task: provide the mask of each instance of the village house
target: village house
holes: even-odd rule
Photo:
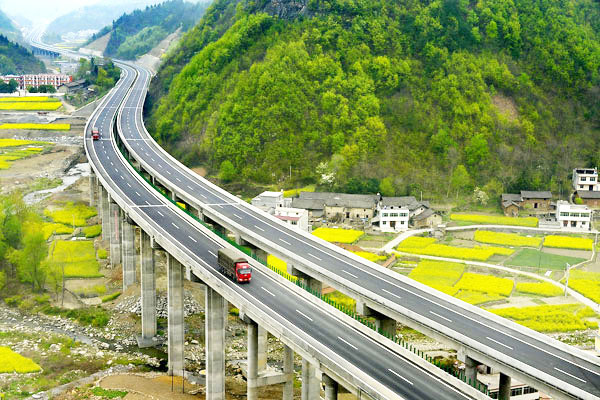
[[[288,206],[291,201],[288,199],[284,199],[283,192],[265,191],[252,199],[251,202],[252,205],[266,212],[273,214],[274,210],[279,207],[284,207]]]
[[[347,222],[370,221],[375,214],[378,195],[348,194],[325,192],[301,192],[298,198],[292,200],[292,207],[299,208],[307,208],[313,216],[317,215],[322,208],[322,216],[331,221]]]
[[[591,211],[587,205],[579,205],[571,204],[566,201],[560,200],[557,202],[556,213],[556,219],[559,223],[561,228],[568,229],[587,230],[591,230]]]
[[[510,216],[517,216],[521,210],[525,209],[529,212],[538,213],[546,213],[552,210],[552,195],[550,191],[521,191],[520,194],[512,194],[508,193],[502,194],[501,200],[501,204],[505,215]]]
[[[413,217],[412,216],[412,221],[413,227],[418,229],[421,228],[432,228],[436,227],[442,223],[442,217],[437,213],[433,210],[428,207],[425,211]]]
[[[574,190],[579,191],[600,191],[600,183],[598,180],[598,173],[597,168],[574,168],[572,178],[572,183]]]
[[[578,190],[576,193],[576,200],[577,198],[581,199],[582,204],[584,204],[593,209],[600,209],[600,191]]]
[[[382,232],[394,232],[406,231],[409,227],[410,209],[407,207],[417,201],[413,196],[408,196],[406,197],[384,197],[378,202],[377,209],[377,216],[373,218],[372,223],[374,226],[378,226]]]
[[[293,228],[309,232],[310,230],[309,222],[308,217],[308,211],[304,209],[285,207],[277,207],[274,212],[274,216],[289,225]]]

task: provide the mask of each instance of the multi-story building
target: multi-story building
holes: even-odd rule
[[[285,207],[279,207],[274,209],[274,216],[279,219],[290,225],[294,228],[306,231],[310,231],[308,221],[308,210],[304,209]]]
[[[33,87],[37,88],[43,85],[49,85],[57,88],[62,85],[72,82],[73,79],[71,75],[61,74],[28,74],[26,75],[10,75],[0,76],[0,77],[6,84],[11,80],[15,80],[19,85],[19,89],[25,89],[29,87]]]
[[[598,181],[598,172],[597,168],[575,168],[573,171],[573,176],[572,180],[573,188],[577,191],[581,191],[585,190],[592,191],[600,191],[600,184]]]
[[[591,230],[591,211],[587,205],[579,205],[571,204],[567,201],[559,200],[556,207],[556,219],[559,223],[561,228],[577,230]]]
[[[291,200],[287,201],[286,200],[283,195],[283,192],[266,191],[252,199],[251,203],[252,205],[261,209],[266,212],[273,214],[273,213],[276,208],[288,206]]]

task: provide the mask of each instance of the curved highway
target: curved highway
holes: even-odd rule
[[[566,346],[546,336],[509,322],[484,311],[435,292],[406,278],[382,271],[380,267],[359,259],[318,239],[292,229],[210,183],[174,160],[153,140],[144,127],[142,109],[146,91],[151,77],[149,72],[136,66],[140,78],[134,85],[134,94],[128,98],[122,115],[120,135],[133,156],[161,182],[168,182],[178,195],[191,196],[206,209],[211,209],[235,226],[239,226],[272,243],[295,257],[317,265],[325,270],[329,277],[343,282],[350,281],[361,288],[362,292],[397,310],[415,313],[426,319],[428,324],[450,338],[466,343],[467,338],[478,343],[478,349],[492,355],[501,353],[504,363],[518,369],[534,368],[536,372],[536,378],[559,390],[584,399],[600,399],[600,361],[574,348]]]
[[[201,277],[209,274],[223,285],[231,288],[244,297],[254,308],[280,324],[281,328],[336,361],[336,365],[329,366],[334,370],[342,365],[344,369],[358,371],[385,388],[384,393],[376,391],[380,398],[421,400],[426,399],[472,399],[424,370],[414,365],[412,361],[371,339],[295,293],[270,275],[256,268],[250,285],[238,285],[227,279],[216,270],[216,254],[221,245],[217,240],[209,237],[192,221],[164,199],[139,177],[124,160],[111,136],[117,111],[125,97],[124,113],[145,92],[145,74],[139,78],[135,70],[127,65],[119,64],[123,70],[122,79],[92,116],[85,135],[85,146],[91,166],[105,186],[110,186],[110,192],[115,193],[123,210],[130,210],[129,216],[140,225],[144,224],[157,234],[157,241],[176,245],[181,253],[202,267],[194,272]],[[102,138],[96,141],[91,140],[91,130],[94,126],[99,128]],[[455,379],[448,377],[457,386],[465,385]],[[373,393],[374,388],[366,387],[364,391]],[[133,136],[135,130],[132,125],[129,130]]]

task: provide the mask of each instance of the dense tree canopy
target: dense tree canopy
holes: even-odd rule
[[[480,0],[474,3],[463,0],[309,0],[308,13],[298,18],[284,19],[262,12],[270,1],[216,0],[202,20],[170,54],[152,85],[147,107],[150,129],[160,142],[188,164],[204,164],[217,172],[225,160],[233,164],[235,179],[270,183],[288,180],[291,166],[295,180],[314,182],[354,192],[380,190],[397,195],[424,192],[447,196],[465,185],[505,189],[541,189],[567,185],[568,171],[577,165],[598,165],[600,107],[600,7],[592,0]],[[334,177],[323,183],[322,176]]]

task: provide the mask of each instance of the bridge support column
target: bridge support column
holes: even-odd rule
[[[356,305],[356,312],[361,315],[375,318],[375,324],[377,331],[389,337],[394,337],[396,333],[397,324],[395,320],[387,317],[372,309],[367,306],[364,302],[357,300]]]
[[[329,376],[324,374],[322,377],[322,382],[324,383],[325,387],[325,400],[337,400],[338,398],[338,383],[330,377]]]
[[[168,364],[169,374],[182,376],[184,365],[184,306],[183,277],[183,268],[180,262],[167,253],[168,296]]]
[[[206,348],[206,400],[225,400],[225,318],[224,309],[225,301],[223,297],[207,285],[205,291],[205,326]]]
[[[299,270],[290,263],[288,261],[287,266],[287,270],[288,274],[295,276],[300,279],[303,284],[312,291],[320,294],[322,290],[322,282],[318,280],[307,275]]]
[[[290,347],[286,346],[284,347],[283,366],[283,374],[290,377],[287,380],[284,384],[283,391],[283,400],[293,400],[294,390],[294,352]]]
[[[498,399],[501,400],[508,400],[510,399],[511,389],[511,377],[502,373],[500,373]]]
[[[110,260],[113,267],[121,263],[120,244],[121,240],[120,223],[121,220],[120,215],[120,210],[118,204],[111,200],[109,203],[109,214],[110,236]]]
[[[197,217],[200,221],[204,221],[204,216],[202,210],[194,207],[190,205],[189,210],[190,212]]]
[[[258,359],[257,364],[258,372],[261,372],[267,369],[267,361],[268,339],[268,334],[267,330],[260,326],[258,328]]]
[[[318,381],[316,378],[316,373],[315,366],[311,364],[308,360],[304,359],[302,361],[302,383],[301,400],[311,400],[320,398],[320,386]]]
[[[466,382],[472,384],[470,385],[475,385],[477,380],[477,365],[478,365],[477,361],[467,356],[465,356],[465,361],[464,359],[465,367],[465,380]]]
[[[90,202],[89,200],[90,207],[94,207],[96,204],[96,192],[97,186],[95,173],[91,172],[89,178]]]
[[[135,229],[134,225],[130,224],[125,214],[123,214],[122,221],[122,243],[121,247],[122,251],[123,286],[123,291],[136,282],[135,233]]]
[[[145,231],[141,230],[140,248],[141,282],[141,291],[142,333],[138,340],[138,347],[150,347],[154,345],[153,339],[156,335],[157,331],[156,299],[155,278],[154,249],[152,249],[151,238]]]
[[[258,389],[257,385],[258,373],[258,361],[259,339],[259,328],[257,324],[253,322],[247,323],[248,335],[248,355],[247,378],[247,400],[258,400]]]
[[[100,185],[99,190],[101,210],[102,226],[102,238],[105,242],[110,240],[110,225],[109,221],[110,219],[109,214],[110,216],[109,209],[109,199],[107,191]]]

